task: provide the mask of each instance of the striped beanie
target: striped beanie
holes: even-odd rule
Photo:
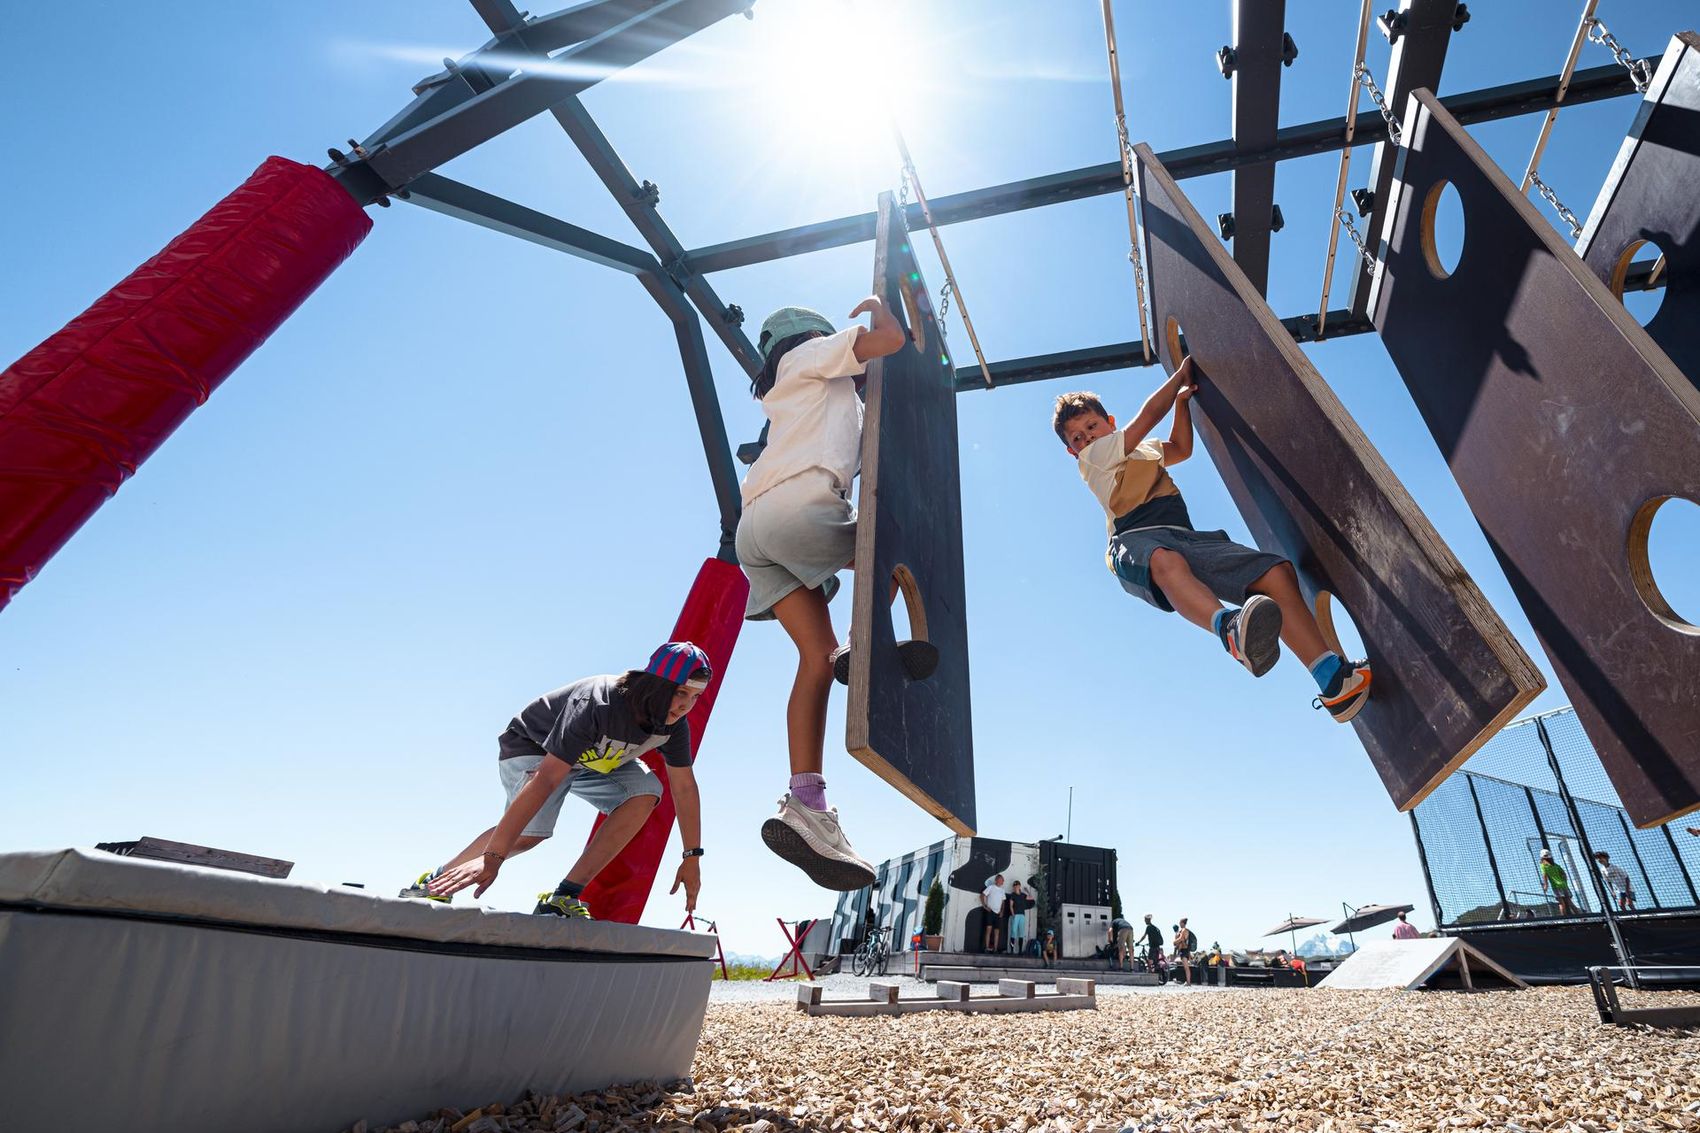
[[[655,650],[644,671],[674,683],[699,690],[706,688],[712,669],[707,653],[689,641],[666,643]]]

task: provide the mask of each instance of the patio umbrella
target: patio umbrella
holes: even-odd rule
[[[1354,909],[1343,903],[1343,908],[1349,912],[1348,916],[1329,931],[1335,934],[1353,934],[1357,931],[1363,931],[1394,920],[1399,914],[1413,911],[1415,906],[1408,904],[1391,905],[1373,904]]]
[[[1295,916],[1290,914],[1287,919],[1264,934],[1266,937],[1277,935],[1282,932],[1288,932],[1292,938],[1293,952],[1296,956],[1296,930],[1306,928],[1325,923],[1325,919]]]

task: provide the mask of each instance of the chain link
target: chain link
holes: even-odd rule
[[[1378,270],[1378,261],[1368,249],[1353,220],[1343,207],[1336,207],[1335,217],[1345,230],[1372,276]]]
[[[1555,192],[1536,172],[1529,173],[1531,183],[1539,193],[1553,208],[1569,227],[1573,239],[1580,238],[1584,228],[1577,218],[1558,197]]]
[[[1624,48],[1601,20],[1595,17],[1589,17],[1588,40],[1605,47],[1611,52],[1616,62],[1627,70],[1638,93],[1646,93],[1650,86],[1652,77],[1651,68],[1647,60],[1634,58],[1628,50]],[[1555,202],[1555,207],[1563,208]]]
[[[950,308],[950,301],[954,282],[948,279],[941,286],[939,292],[939,304],[936,319],[941,336],[948,337],[948,331],[945,320]]]
[[[910,171],[908,165],[900,168],[900,197],[899,201],[900,207],[906,207],[909,202],[910,192]]]
[[[1355,72],[1359,80],[1367,89],[1387,127],[1389,138],[1396,146],[1402,144],[1402,134],[1399,124],[1389,107],[1381,90],[1376,83],[1367,65],[1358,63]]]

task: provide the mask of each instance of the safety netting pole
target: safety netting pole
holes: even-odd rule
[[[249,179],[74,320],[0,374],[0,605],[2,609],[138,467],[359,245],[372,223],[353,198],[321,169],[271,156]]]
[[[742,624],[750,584],[738,564],[711,558],[702,565],[669,640],[690,640],[706,651],[714,671],[714,678],[687,718],[691,728],[691,753],[694,761],[719,692],[723,684]],[[635,924],[641,918],[675,822],[675,807],[661,757],[657,751],[641,757],[662,782],[663,796],[642,828],[624,848],[586,887],[583,897],[597,919]],[[592,829],[592,836],[604,819],[600,815]]]

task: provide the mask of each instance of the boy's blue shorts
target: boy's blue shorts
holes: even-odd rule
[[[1125,590],[1163,611],[1173,612],[1173,606],[1151,579],[1149,565],[1152,553],[1159,548],[1171,550],[1183,556],[1196,577],[1220,600],[1235,605],[1243,605],[1250,585],[1273,568],[1289,561],[1285,558],[1232,542],[1223,530],[1203,532],[1181,527],[1162,526],[1133,529],[1110,537],[1105,559]]]

